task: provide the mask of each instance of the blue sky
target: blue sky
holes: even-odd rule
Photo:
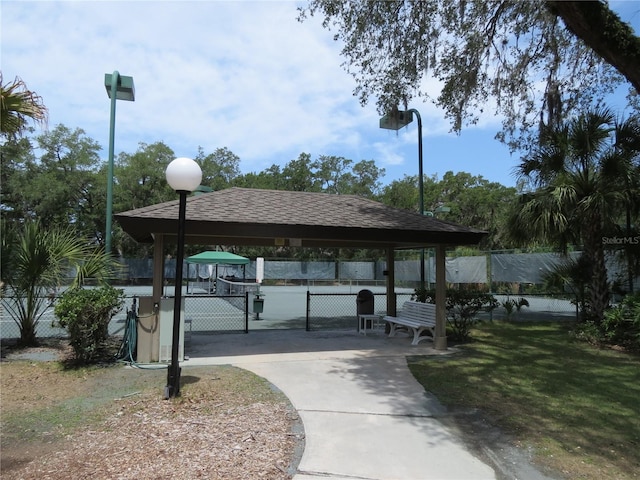
[[[241,172],[260,172],[273,164],[284,165],[306,151],[315,159],[320,155],[342,156],[355,161],[374,160],[377,166],[386,170],[384,185],[405,175],[416,175],[418,170],[416,121],[398,133],[379,129],[375,98],[364,108],[352,94],[355,83],[341,66],[340,47],[316,17],[299,24],[294,1],[43,1],[1,1],[1,61],[4,83],[18,75],[41,96],[49,110],[49,128],[62,124],[72,129],[81,128],[102,146],[101,158],[107,159],[110,105],[104,85],[104,74],[116,70],[135,79],[136,102],[117,101],[115,151],[133,153],[140,143],[165,142],[179,156],[195,157],[200,145],[206,154],[225,146],[240,157]],[[424,174],[442,176],[446,171],[465,171],[510,186],[516,185],[512,172],[520,161],[493,137],[500,127],[499,119],[489,114],[482,116],[478,125],[464,129],[461,135],[452,134],[443,113],[430,104],[416,101],[409,106],[420,111],[423,122]],[[611,7],[640,32],[640,1],[611,1]],[[623,108],[621,99],[611,107]]]

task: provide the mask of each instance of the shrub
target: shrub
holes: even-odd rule
[[[49,306],[48,294],[72,276],[73,285],[80,285],[89,278],[104,279],[110,277],[117,269],[117,263],[111,256],[78,235],[72,227],[43,226],[40,222],[28,220],[18,225],[10,224],[2,219],[0,223],[0,284],[2,293],[7,295],[2,301],[4,310],[20,329],[19,345],[25,347],[38,345],[37,328],[40,321]]]
[[[609,343],[621,345],[634,350],[640,350],[640,292],[633,294],[629,294],[624,297],[622,303],[605,312],[604,318],[602,324],[602,331],[605,341]]]
[[[519,314],[523,306],[529,307],[529,303],[526,299],[521,297],[517,300],[513,299],[508,299],[502,302],[502,305],[505,310],[506,316],[507,316],[507,320],[511,320],[512,314],[513,316],[514,308],[517,313],[516,317],[519,318]]]
[[[640,292],[632,294],[627,294],[623,299],[622,303],[606,311],[602,322],[599,324],[593,321],[588,321],[577,325],[575,334],[578,338],[594,344],[605,344],[618,345],[631,350],[640,351]]]
[[[96,289],[73,288],[66,291],[60,296],[55,307],[55,312],[59,326],[67,329],[70,337],[70,343],[74,352],[75,359],[79,364],[94,363],[101,360],[108,340],[108,324],[113,317],[120,309],[124,302],[124,291],[110,286],[104,286]]]
[[[596,345],[602,343],[603,339],[602,332],[600,326],[591,320],[589,320],[578,323],[574,331],[575,336],[580,340]]]
[[[477,315],[479,311],[488,311],[492,310],[498,306],[498,302],[493,295],[487,293],[474,290],[466,290],[448,289],[446,293],[446,303],[447,321],[451,331],[451,337],[453,340],[464,341],[468,340],[471,329],[478,320]],[[427,303],[435,303],[435,291],[416,289],[412,299]]]

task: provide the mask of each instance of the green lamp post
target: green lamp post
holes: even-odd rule
[[[105,251],[111,254],[112,222],[113,188],[114,164],[114,147],[115,125],[116,100],[120,100],[135,101],[135,91],[133,78],[129,76],[121,76],[117,70],[111,74],[105,74],[104,83],[108,96],[111,100],[110,119],[109,149],[108,156],[107,191],[106,221],[105,234]]]
[[[418,184],[419,192],[419,211],[421,215],[425,215],[424,208],[423,166],[422,128],[422,121],[419,112],[415,109],[410,109],[405,111],[394,110],[381,118],[379,122],[380,128],[394,130],[398,130],[406,126],[413,121],[413,115],[415,114],[418,124],[418,148],[419,170]],[[423,291],[425,287],[425,276],[424,247],[421,251],[420,286]]]

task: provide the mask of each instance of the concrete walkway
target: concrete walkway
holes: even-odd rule
[[[312,332],[289,330],[203,336],[194,336],[186,351],[189,359],[182,363],[183,368],[199,365],[231,364],[253,372],[271,382],[287,396],[299,414],[304,425],[305,447],[294,480],[361,479],[379,480],[474,479],[496,479],[495,471],[468,452],[456,436],[436,419],[444,410],[434,397],[430,396],[408,371],[406,355],[442,355],[432,349],[429,341],[413,347],[407,337],[389,338],[379,334],[363,336],[353,332]]]

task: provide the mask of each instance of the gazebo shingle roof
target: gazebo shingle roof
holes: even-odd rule
[[[486,234],[485,232],[388,206],[354,195],[339,195],[322,193],[240,188],[236,187],[187,197],[185,241],[192,244],[265,245],[337,246],[369,248],[412,248],[430,246],[438,244],[453,245],[477,244]],[[155,234],[163,234],[168,241],[176,237],[179,201],[176,200],[116,214],[115,218],[126,232],[139,242],[151,243]]]

